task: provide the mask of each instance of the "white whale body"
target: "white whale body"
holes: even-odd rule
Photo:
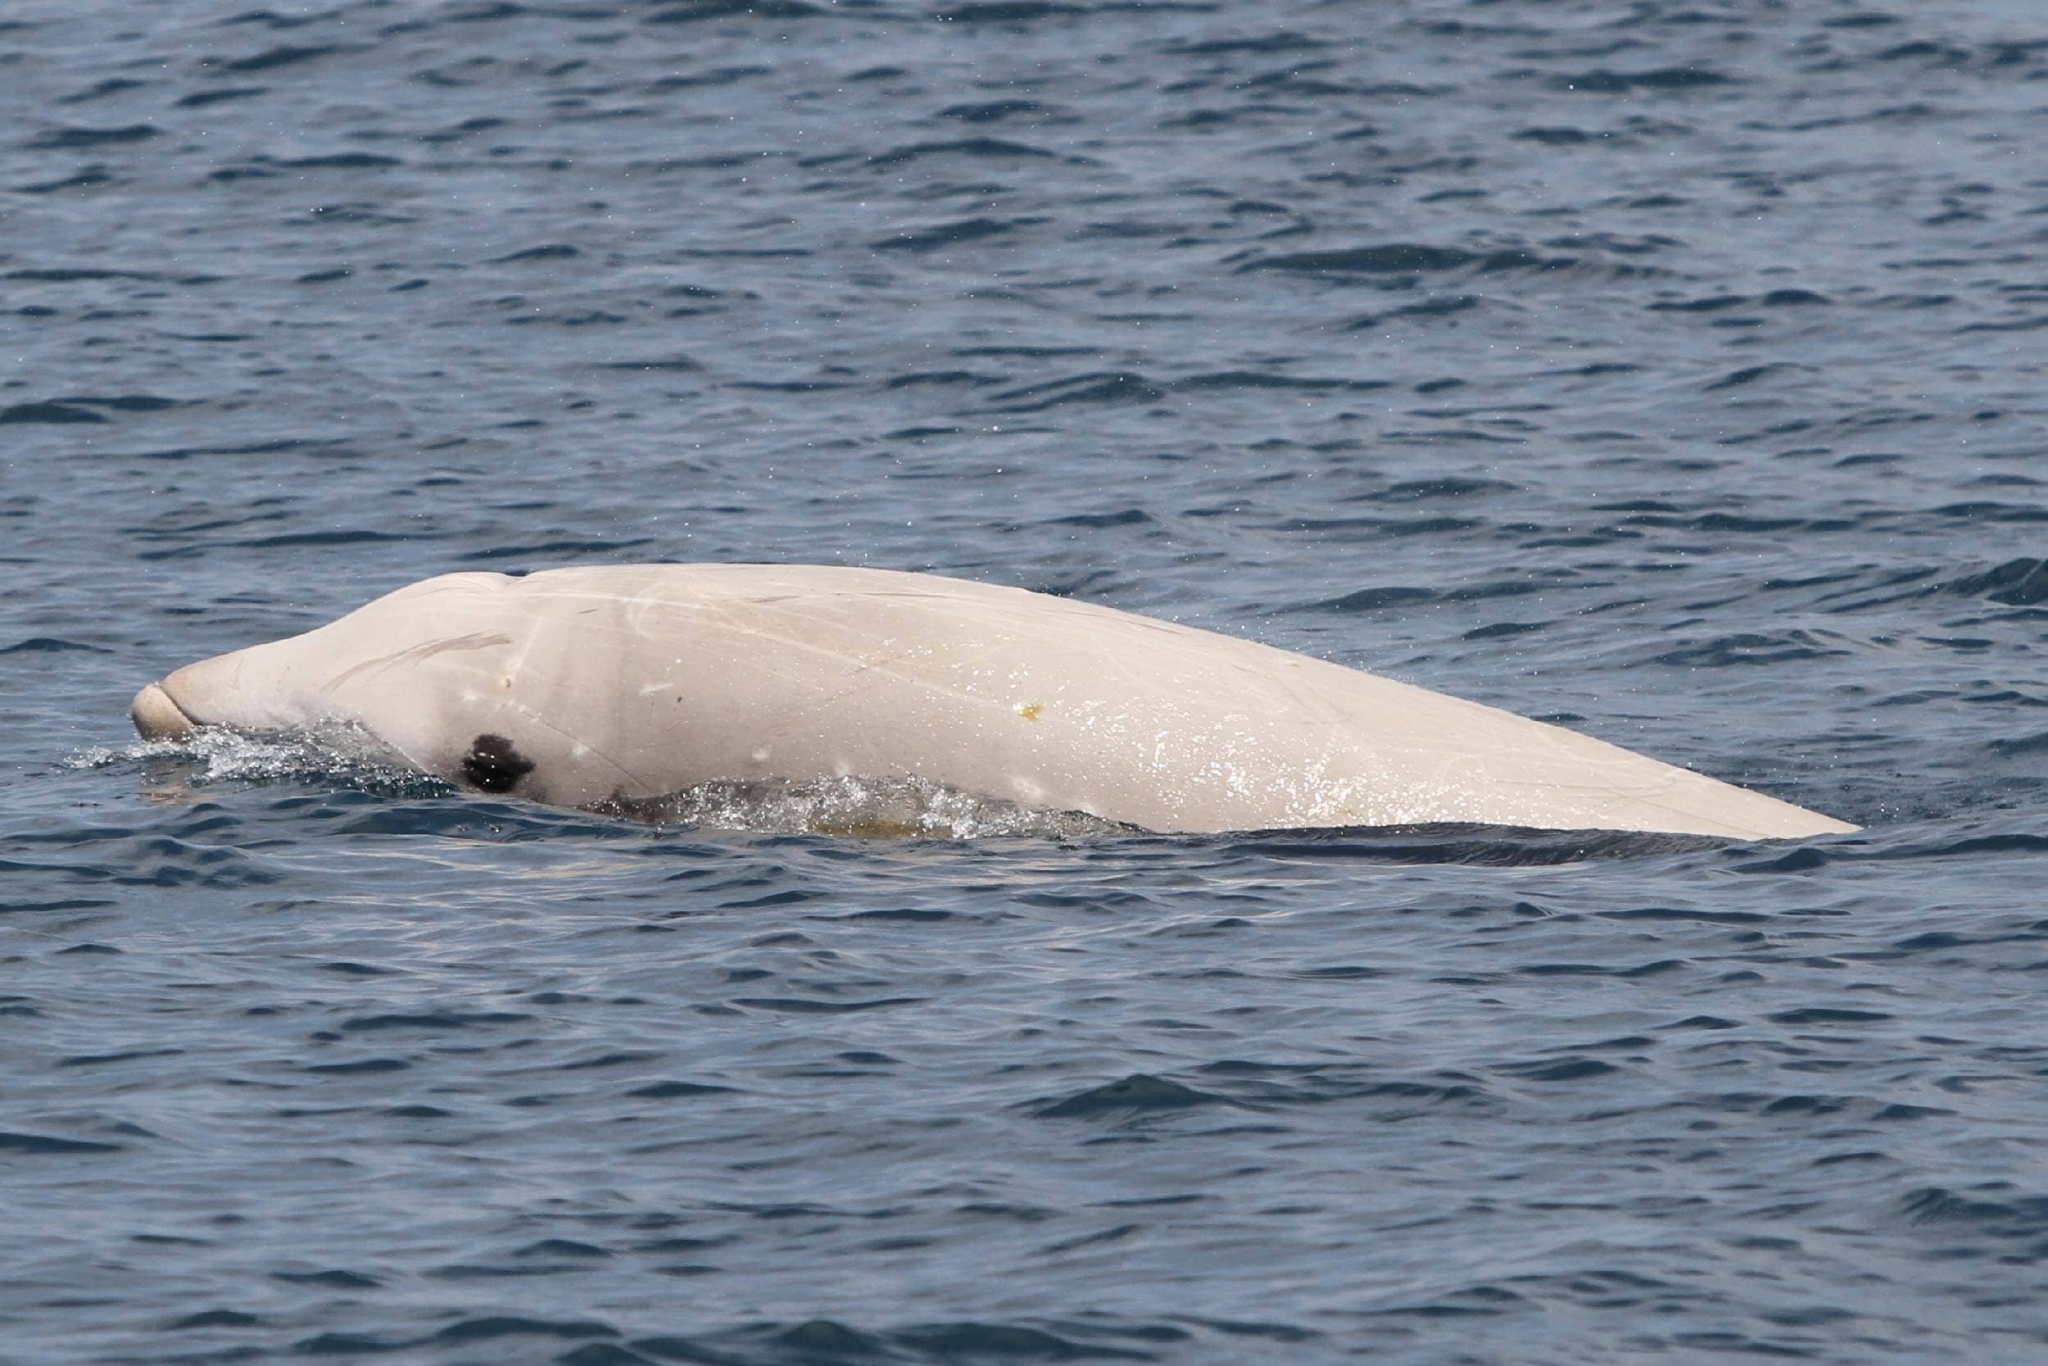
[[[572,807],[651,799],[709,783],[907,777],[1042,809],[1077,811],[1163,833],[1450,822],[1771,838],[1852,831],[1855,826],[1550,725],[1264,645],[1043,594],[927,575],[844,567],[711,564],[565,568],[518,578],[489,573],[455,573],[407,586],[315,631],[188,665],[138,693],[131,715],[145,738],[180,738],[203,726],[262,732],[359,725],[416,767],[472,788]]]

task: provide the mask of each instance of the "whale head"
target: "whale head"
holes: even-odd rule
[[[560,780],[569,770],[590,768],[574,739],[546,722],[532,694],[538,678],[520,664],[534,649],[533,618],[506,608],[503,586],[514,581],[497,574],[454,574],[412,585],[314,631],[195,662],[141,688],[131,704],[131,720],[144,740],[182,741],[207,728],[254,734],[302,732],[326,739],[352,732],[416,768],[486,793],[513,793],[540,801],[594,800],[607,792],[571,790]]]

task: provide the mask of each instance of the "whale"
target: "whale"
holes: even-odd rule
[[[1846,833],[1857,826],[1554,725],[1261,643],[1044,593],[933,575],[857,567],[736,564],[574,566],[524,575],[454,572],[400,588],[318,629],[189,664],[140,689],[130,715],[144,739],[183,740],[208,727],[253,733],[363,731],[406,764],[472,791],[603,811],[709,784],[914,779],[1031,808],[1076,812],[1160,834],[1465,823],[1544,829],[1660,832],[1752,840]]]

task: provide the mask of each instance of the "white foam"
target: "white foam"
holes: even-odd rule
[[[650,823],[688,825],[770,833],[810,833],[868,837],[960,840],[995,837],[1055,838],[1121,832],[1128,828],[1079,812],[1044,810],[970,793],[917,778],[872,779],[843,776],[803,782],[725,782],[706,784],[658,798],[602,804],[603,812]]]

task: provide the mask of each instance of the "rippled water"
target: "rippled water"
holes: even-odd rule
[[[0,1090],[0,1358],[25,1361],[802,1362],[1374,1360],[1509,1363],[2024,1361],[2048,1353],[2043,875],[2044,332],[2048,332],[2048,17],[2031,4],[1469,3],[806,3],[25,4],[0,11]],[[124,714],[136,686],[190,660],[306,628],[431,572],[646,559],[840,561],[1021,584],[1245,635],[1546,718],[1865,824],[1861,835],[1779,846],[1462,829],[1174,838],[967,818],[924,834],[758,799],[661,828],[486,799],[307,749],[139,746]]]

